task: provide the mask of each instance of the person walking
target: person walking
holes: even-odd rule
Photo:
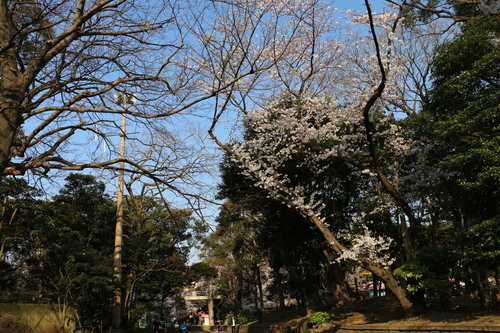
[[[232,333],[236,333],[236,321],[234,316],[232,316],[231,321],[231,327]]]
[[[153,332],[156,333],[160,333],[160,326],[161,326],[158,317],[153,324]]]

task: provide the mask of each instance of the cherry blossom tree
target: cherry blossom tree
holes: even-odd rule
[[[300,15],[308,24],[302,26],[297,39],[296,52],[287,53],[271,70],[274,75],[263,82],[278,93],[250,111],[245,109],[244,127],[246,133],[243,141],[234,141],[227,145],[223,144],[212,131],[212,137],[232,158],[243,169],[242,174],[254,181],[256,186],[266,190],[269,196],[298,211],[309,219],[321,233],[339,259],[349,259],[379,276],[396,296],[406,313],[411,316],[416,310],[415,305],[410,301],[406,292],[395,279],[390,270],[391,259],[388,255],[389,239],[372,235],[369,231],[355,239],[351,239],[352,245],[337,232],[333,233],[329,226],[334,222],[325,213],[325,207],[317,188],[304,186],[295,180],[292,173],[285,171],[292,161],[300,161],[296,168],[305,167],[312,173],[323,174],[337,160],[341,159],[360,180],[360,187],[371,193],[378,193],[380,186],[405,213],[412,227],[418,224],[412,208],[399,191],[394,178],[383,162],[389,156],[403,156],[409,153],[413,147],[413,142],[405,138],[385,106],[395,98],[399,88],[397,79],[403,70],[404,57],[392,53],[394,45],[401,42],[397,37],[398,24],[401,18],[396,11],[387,11],[373,16],[370,6],[366,2],[367,14],[353,13],[351,24],[360,27],[368,27],[369,34],[353,39],[353,45],[348,45],[332,37],[338,28],[323,16],[334,13],[322,10],[302,10]],[[331,83],[338,87],[335,94],[327,94],[319,83],[321,79],[333,77],[341,80]],[[364,222],[365,213],[353,217],[353,224]],[[227,110],[221,105],[219,114]],[[323,4],[315,3],[318,8]]]

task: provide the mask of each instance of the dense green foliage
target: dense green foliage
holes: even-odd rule
[[[438,295],[444,300],[461,291],[450,281],[465,280],[467,293],[477,288],[483,303],[487,302],[487,294],[482,285],[488,286],[487,275],[498,273],[498,249],[500,242],[497,232],[500,203],[500,106],[498,99],[498,88],[500,84],[500,48],[492,42],[492,37],[500,27],[499,20],[489,16],[479,16],[467,21],[463,26],[461,33],[448,43],[439,47],[432,71],[434,82],[422,114],[408,121],[420,122],[420,127],[414,126],[413,130],[421,135],[430,148],[426,158],[427,167],[442,174],[437,182],[428,187],[427,197],[436,203],[430,212],[431,218],[420,234],[421,247],[407,263],[396,271],[401,276],[412,278],[411,291],[419,290]]]
[[[4,199],[2,209],[4,256],[0,264],[4,273],[1,280],[3,302],[36,302],[56,304],[61,316],[76,319],[76,326],[89,330],[107,323],[110,317],[110,304],[115,286],[111,283],[113,275],[113,245],[116,216],[116,205],[106,193],[105,184],[88,175],[72,174],[66,178],[66,183],[51,200],[34,200],[38,193],[21,181],[7,178],[3,180],[4,186],[0,187]],[[170,209],[160,202],[149,197],[134,198],[130,197],[126,206],[125,253],[123,260],[126,279],[123,288],[127,297],[126,310],[129,325],[133,326],[144,312],[154,310],[158,301],[173,293],[179,293],[179,289],[192,281],[212,272],[202,267],[191,269],[186,265],[190,243],[196,234],[203,231],[202,226],[197,227],[188,210]]]
[[[67,177],[65,185],[51,201],[35,200],[28,197],[5,196],[6,210],[13,209],[17,212],[10,214],[12,225],[20,225],[24,228],[10,230],[12,238],[7,249],[10,260],[3,261],[3,265],[10,265],[16,270],[12,273],[15,280],[5,292],[6,300],[26,301],[24,297],[29,297],[31,301],[45,302],[58,305],[63,316],[71,317],[76,314],[80,325],[91,326],[101,323],[108,313],[112,287],[109,282],[112,275],[112,245],[110,241],[113,237],[114,231],[115,207],[112,201],[105,193],[105,185],[91,176],[73,174]]]
[[[491,34],[499,30],[500,24],[495,18],[479,17],[467,22],[464,26],[462,34],[453,41],[441,47],[439,56],[434,65],[434,85],[425,112],[431,115],[432,136],[437,156],[443,160],[441,164],[448,170],[457,172],[455,179],[458,200],[468,200],[468,210],[464,212],[468,220],[493,216],[497,214],[499,195],[497,190],[500,185],[500,160],[499,147],[500,125],[498,93],[500,71],[499,67],[500,59],[499,47],[491,43]]]
[[[255,309],[262,309],[265,300],[261,293],[254,291],[258,288],[267,288],[274,295],[279,295],[281,309],[285,306],[284,298],[286,294],[297,300],[300,306],[316,308],[345,302],[349,296],[343,281],[344,272],[340,272],[338,264],[329,263],[328,248],[317,231],[311,229],[306,218],[291,208],[284,205],[278,200],[268,198],[266,194],[253,185],[251,181],[240,176],[236,163],[230,161],[227,155],[221,166],[222,181],[219,187],[218,197],[228,199],[224,204],[217,219],[218,225],[216,231],[205,240],[206,256],[214,265],[223,265],[225,273],[219,279],[220,291],[234,301],[232,306],[239,310],[242,305],[242,295],[259,295],[261,304],[256,304]],[[319,186],[327,204],[327,209],[332,217],[332,228],[340,229],[346,227],[346,216],[355,209],[356,188],[355,181],[347,176],[348,172],[340,165],[321,178],[314,175],[304,166],[299,167],[291,165],[287,173],[294,175],[294,179],[309,188]],[[271,280],[257,268],[262,266],[270,268]],[[273,283],[259,281],[259,274]],[[330,292],[319,291],[324,285]],[[298,156],[295,164],[301,164]],[[230,284],[226,279],[234,281]]]
[[[310,324],[318,326],[322,324],[331,322],[339,319],[336,315],[325,312],[313,312],[310,316],[308,320]]]
[[[171,209],[159,200],[149,196],[129,196],[127,200],[125,215],[127,221],[124,231],[126,235],[123,258],[124,262],[124,273],[127,293],[126,306],[129,318],[135,323],[146,311],[154,311],[159,316],[163,316],[164,308],[160,305],[169,296],[177,297],[185,286],[201,275],[212,273],[197,269],[191,269],[187,264],[190,249],[197,238],[204,230],[204,226],[193,218],[190,210]]]

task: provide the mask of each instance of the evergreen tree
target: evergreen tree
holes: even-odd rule
[[[495,42],[496,34],[500,27],[500,21],[490,14],[471,18],[463,24],[461,32],[451,41],[439,47],[432,71],[433,85],[423,112],[418,119],[412,119],[414,131],[423,137],[422,144],[427,146],[429,152],[425,157],[428,167],[434,171],[434,182],[429,185],[426,200],[435,202],[435,208],[429,210],[431,218],[428,225],[421,233],[421,249],[400,272],[405,270],[404,277],[415,277],[413,288],[438,293],[446,301],[457,288],[449,283],[450,279],[465,281],[468,291],[478,290],[483,306],[487,303],[487,274],[499,270],[498,250],[500,239],[497,235],[500,200],[500,110],[498,91],[500,83],[500,48]]]
[[[115,205],[105,192],[105,185],[89,175],[72,174],[66,178],[67,182],[51,202],[40,202],[40,213],[37,217],[38,229],[33,231],[36,235],[36,242],[39,247],[38,254],[32,258],[31,279],[39,282],[45,300],[50,303],[58,304],[61,316],[68,316],[72,308],[78,321],[77,326],[97,327],[108,319],[109,304],[112,294],[112,261],[115,212]]]

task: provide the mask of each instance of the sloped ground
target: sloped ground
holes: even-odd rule
[[[444,324],[448,323],[470,325],[474,324],[493,325],[500,325],[500,309],[486,310],[481,309],[479,301],[466,298],[455,298],[451,300],[448,310],[443,310],[437,299],[427,299],[427,309],[421,314],[415,317],[406,319],[396,299],[392,297],[375,297],[362,300],[348,307],[343,308],[336,312],[341,318],[336,324],[345,325],[383,324],[388,325],[427,325]]]
[[[333,311],[340,319],[333,324],[342,326],[351,325],[382,324],[386,325],[434,325],[438,324],[489,325],[500,325],[500,308],[485,310],[481,309],[479,301],[466,298],[455,298],[451,300],[448,310],[443,310],[438,300],[432,299],[427,299],[428,307],[422,314],[412,318],[405,318],[403,312],[395,298],[386,296],[387,297],[377,297],[364,299],[353,304]],[[257,325],[278,325],[287,323],[290,324],[301,322],[306,319],[303,312],[296,310],[290,310],[286,311],[278,311],[271,314],[252,324]]]
[[[500,325],[500,308],[486,310],[482,310],[478,301],[465,298],[453,298],[448,310],[442,310],[437,300],[428,300],[428,306],[427,311],[416,317],[405,319],[402,311],[396,299],[392,297],[375,297],[362,300],[351,305],[334,311],[341,319],[334,323],[341,326],[350,325],[383,324],[386,326],[395,325],[414,325],[418,326],[442,324],[485,325]],[[296,310],[288,310],[290,311],[275,312],[253,324],[256,325],[276,325],[290,323],[296,326],[306,319],[302,311]],[[25,324],[11,317],[0,314],[0,333],[33,333],[34,331]]]
[[[34,330],[31,328],[26,324],[13,317],[8,316],[0,314],[0,332],[3,333],[34,333]]]

